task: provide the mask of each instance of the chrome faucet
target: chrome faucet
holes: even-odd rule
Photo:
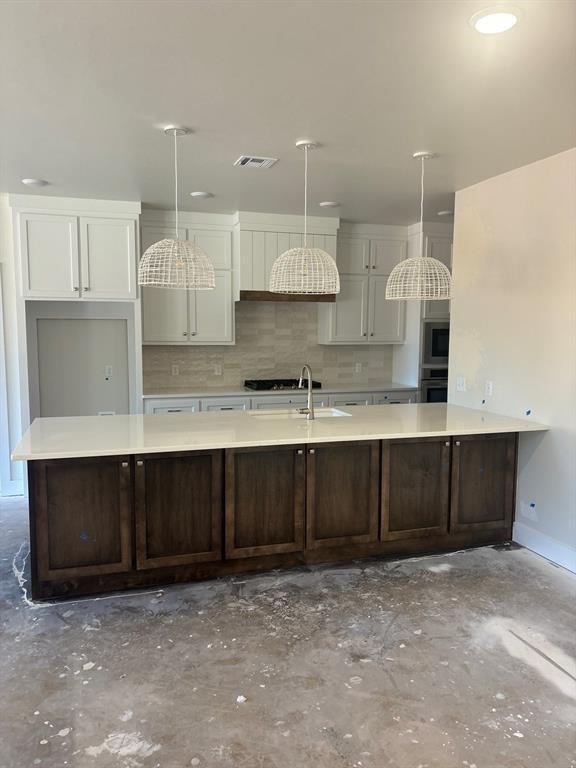
[[[304,376],[307,376],[308,389],[308,393],[307,407],[298,409],[298,412],[306,415],[307,420],[315,420],[313,397],[313,393],[312,372],[309,365],[305,364],[302,368],[298,384],[299,389],[303,389],[304,380]]]

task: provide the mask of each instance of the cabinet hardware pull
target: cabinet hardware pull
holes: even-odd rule
[[[92,289],[88,286],[84,286],[86,287],[83,287],[83,291],[86,292],[91,290]]]
[[[311,454],[315,454],[315,449],[310,449],[309,452]]]
[[[138,460],[136,463],[137,467],[143,467],[144,463],[143,460]]]
[[[197,334],[197,332],[195,331],[193,331],[191,332],[190,333],[191,336],[196,336]]]
[[[372,337],[375,335],[374,332],[371,332],[370,335]]]
[[[456,441],[455,444],[458,447],[460,447],[460,443],[461,445],[460,441]]]
[[[186,337],[188,334],[187,330],[186,332],[185,330],[182,334],[182,336]]]
[[[450,442],[448,441],[446,441],[445,444],[446,447],[449,447],[450,446]]]
[[[75,286],[74,288],[73,286],[73,291],[75,292],[79,292],[79,287]]]
[[[297,455],[301,455],[303,454],[303,450],[302,449],[298,449],[297,451]]]
[[[366,264],[365,267],[366,269],[370,269],[370,265],[368,264]]]
[[[363,332],[362,336],[363,335],[365,338],[367,336],[367,332]]]
[[[127,461],[122,461],[121,463],[121,467],[124,468],[128,468],[129,465]]]
[[[226,407],[222,406],[224,407],[220,407],[221,412],[222,411],[225,411],[234,410],[234,407],[230,406]]]
[[[377,268],[376,265],[372,265],[372,269],[376,269]]]

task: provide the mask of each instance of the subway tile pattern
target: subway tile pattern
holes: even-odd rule
[[[236,306],[236,346],[143,346],[144,393],[167,392],[184,388],[199,389],[207,387],[240,387],[246,378],[272,378],[297,377],[304,362],[311,364],[314,377],[325,384],[375,384],[392,380],[392,346],[323,346],[318,344],[317,306],[313,304],[299,303],[238,302]],[[179,366],[179,375],[174,377],[171,373],[173,364]],[[222,369],[222,375],[215,375],[215,368],[219,365]],[[361,363],[362,371],[356,374],[356,363]]]

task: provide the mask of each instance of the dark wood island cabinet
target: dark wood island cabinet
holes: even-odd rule
[[[517,434],[490,434],[301,444],[103,457],[29,461],[32,595],[37,599],[164,584],[287,567],[300,564],[441,551],[510,540],[513,522]]]

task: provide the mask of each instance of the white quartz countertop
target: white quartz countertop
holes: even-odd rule
[[[348,416],[321,418],[309,422],[305,419],[259,418],[256,411],[246,411],[152,415],[133,415],[39,418],[34,421],[11,455],[14,460],[31,460],[188,451],[207,449],[348,441],[372,439],[387,439],[535,431],[544,431],[548,427],[533,422],[448,404],[412,404],[353,407]]]
[[[192,398],[225,397],[275,396],[298,393],[306,396],[307,390],[255,390],[244,387],[210,387],[196,390],[177,388],[154,392],[148,392],[142,396],[146,399],[188,397]],[[417,391],[417,386],[384,381],[377,384],[340,384],[324,385],[319,389],[313,389],[316,395],[323,393],[329,394],[343,392],[349,393],[364,392],[403,391]]]

